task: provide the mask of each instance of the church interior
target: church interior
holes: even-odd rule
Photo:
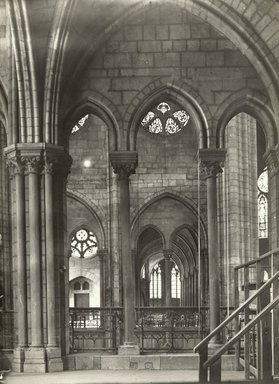
[[[259,381],[279,378],[279,248],[279,4],[276,0],[0,0],[0,368],[23,373],[44,373],[84,369],[157,369],[190,367],[199,371],[199,382],[219,381],[222,369],[244,370],[245,378]]]

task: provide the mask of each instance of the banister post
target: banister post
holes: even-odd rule
[[[207,383],[208,381],[208,369],[203,367],[204,363],[207,361],[208,357],[208,345],[207,343],[199,349],[199,383]]]
[[[258,325],[259,332],[258,333],[259,337],[258,348],[258,380],[262,380],[266,382],[272,381],[272,343],[271,324],[272,322],[271,317],[271,313],[268,313],[260,322]],[[259,296],[258,305],[258,313],[270,303],[270,286]],[[263,285],[265,279],[264,272],[269,267],[265,260],[260,261],[261,269],[261,279],[260,284]]]

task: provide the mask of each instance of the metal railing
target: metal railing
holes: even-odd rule
[[[192,350],[193,347],[205,336],[208,331],[208,307],[204,308],[192,307],[138,307],[136,310],[136,328],[135,332],[140,347],[141,353],[151,353],[167,352],[172,353]]]
[[[121,343],[123,331],[123,309],[119,307],[98,307],[94,308],[69,308],[70,320],[70,353],[80,352],[97,351],[115,352],[117,348]]]
[[[276,308],[279,302],[279,291],[278,287],[279,269],[279,249],[276,249],[256,259],[240,265],[235,268],[235,298],[236,310],[203,340],[193,349],[200,352],[200,382],[207,382],[208,378],[208,367],[210,373],[209,377],[210,381],[221,381],[221,356],[230,348],[235,344],[236,357],[238,362],[244,366],[246,379],[270,380],[272,376],[272,342],[271,338],[272,328],[271,314]],[[234,323],[235,335],[208,360],[208,342],[221,331],[231,323]]]

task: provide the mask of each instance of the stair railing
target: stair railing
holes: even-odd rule
[[[279,304],[279,292],[278,281],[279,275],[278,260],[279,249],[276,249],[256,259],[235,268],[235,296],[237,309],[195,347],[194,351],[200,353],[200,361],[199,378],[200,382],[208,382],[208,368],[209,370],[209,381],[221,381],[221,356],[230,348],[236,344],[236,358],[241,364],[241,355],[240,357],[241,346],[240,341],[244,335],[244,357],[243,362],[245,370],[245,378],[249,380],[251,373],[258,379],[263,380],[270,380],[274,371],[274,366],[272,371],[271,357],[272,353],[271,344],[271,311],[278,311],[274,308]],[[209,341],[228,325],[233,321],[235,322],[235,335],[229,340],[218,350],[208,359],[208,345]],[[257,344],[257,350],[252,351],[258,355],[256,357],[257,363],[255,368],[250,363],[251,352],[250,343],[250,336],[251,330],[257,326],[256,338]],[[239,305],[239,282],[242,278],[243,282],[240,290],[243,290],[245,302]],[[244,326],[241,328],[239,324],[239,315],[244,312]],[[256,301],[256,311],[252,311],[251,307],[254,301]],[[254,277],[253,283],[248,279]],[[240,276],[240,271],[243,271],[243,277]],[[272,300],[270,300],[270,294],[272,291]],[[268,279],[267,274],[273,276]],[[251,290],[255,292],[250,295]],[[251,267],[255,269],[251,271]]]

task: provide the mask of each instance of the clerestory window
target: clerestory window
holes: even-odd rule
[[[167,136],[173,135],[179,133],[186,126],[188,122],[190,117],[186,111],[176,106],[174,103],[162,101],[164,102],[161,102],[148,112],[142,120],[141,123],[142,127],[148,132],[152,134]]]

